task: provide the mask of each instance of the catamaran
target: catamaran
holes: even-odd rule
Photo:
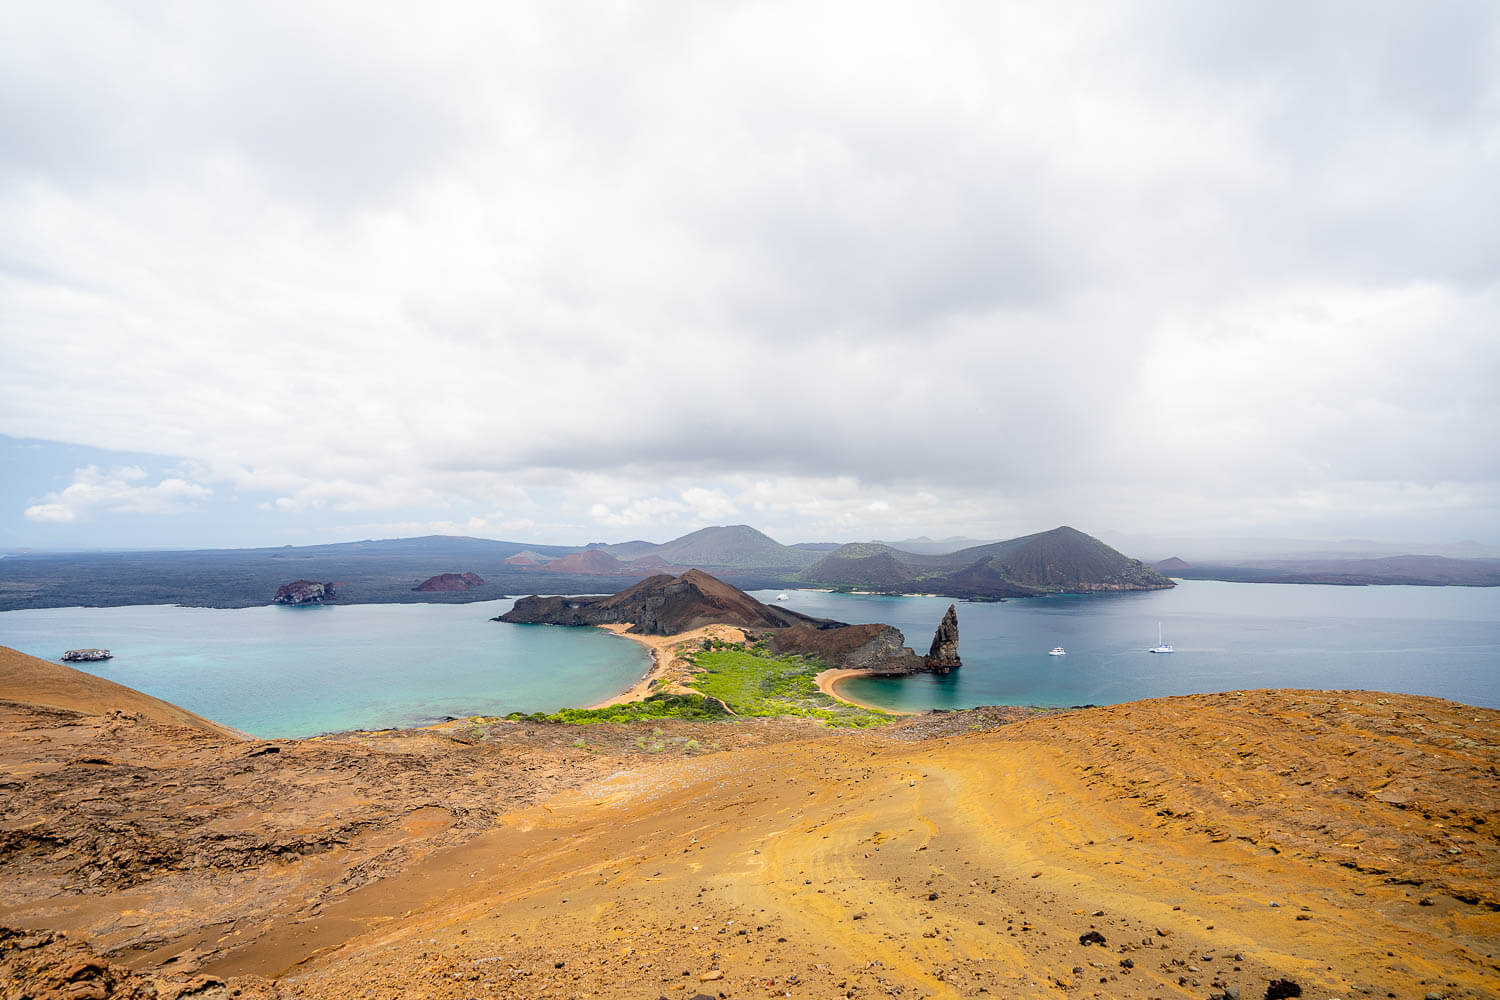
[[[1066,655],[1065,648],[1058,646],[1049,651],[1048,655],[1053,656],[1059,656]]]
[[[1161,623],[1158,621],[1158,645],[1148,651],[1155,654],[1169,654],[1174,652],[1173,646],[1164,642],[1162,636]]]

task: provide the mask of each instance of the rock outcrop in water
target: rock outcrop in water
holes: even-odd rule
[[[302,579],[279,587],[273,599],[273,603],[295,605],[317,603],[338,598],[332,582],[321,583]]]
[[[924,661],[925,668],[933,673],[945,674],[961,666],[961,660],[958,653],[958,643],[959,633],[955,605],[950,605],[934,636],[929,652]]]
[[[462,591],[484,585],[486,581],[475,572],[466,572],[461,574],[455,573],[444,573],[431,577],[412,589],[416,592],[449,592]]]
[[[92,648],[76,649],[66,651],[61,657],[62,661],[73,662],[83,662],[108,660],[112,658],[112,652],[106,649]]]

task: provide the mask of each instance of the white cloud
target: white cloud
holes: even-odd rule
[[[142,514],[170,514],[192,509],[196,502],[211,496],[213,491],[207,487],[175,477],[163,479],[154,485],[137,485],[148,476],[140,467],[120,467],[106,472],[95,465],[74,470],[74,481],[62,491],[49,494],[24,510],[24,517],[35,522],[61,524],[72,523],[96,511]]]
[[[1498,10],[1455,2],[1347,13],[1141,2],[1090,10],[984,4],[842,6],[627,8],[455,4],[444,17],[413,19],[398,7],[276,3],[157,11],[117,5],[35,5],[0,37],[0,350],[0,433],[181,457],[183,484],[211,484],[288,523],[465,523],[500,506],[546,531],[663,533],[703,522],[767,519],[789,535],[968,532],[1075,522],[1150,530],[1179,517],[1232,522],[1254,495],[1289,519],[1324,496],[1429,496],[1431,507],[1406,509],[1404,534],[1468,535],[1500,519],[1489,498],[1500,475],[1500,254],[1489,222],[1500,209]],[[83,508],[44,497],[25,516],[63,523]]]

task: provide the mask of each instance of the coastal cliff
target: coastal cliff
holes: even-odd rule
[[[887,675],[904,675],[921,671],[924,663],[905,642],[903,632],[887,624],[858,624],[826,629],[801,624],[772,635],[768,643],[772,652],[778,655],[798,654],[817,657],[833,668],[869,671]]]

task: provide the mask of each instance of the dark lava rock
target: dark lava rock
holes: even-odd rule
[[[273,599],[273,603],[286,604],[320,603],[326,600],[334,600],[337,596],[332,582],[321,583],[302,579],[279,587]]]
[[[797,654],[819,658],[832,667],[875,671],[894,676],[903,676],[922,670],[922,661],[911,648],[904,645],[904,637],[900,630],[885,624],[861,624],[830,627],[825,623],[803,623],[780,631],[771,637],[770,650],[778,655]]]
[[[924,662],[927,670],[941,674],[945,674],[961,665],[958,650],[959,632],[955,605],[951,604],[935,633],[929,652]]]
[[[459,573],[444,573],[431,577],[412,589],[415,592],[443,592],[462,591],[484,585],[485,581],[478,574],[471,572]]]
[[[1285,998],[1293,998],[1302,996],[1302,990],[1299,984],[1292,980],[1286,979],[1277,979],[1270,981],[1265,994],[1265,1000],[1285,1000]]]
[[[1091,930],[1079,936],[1079,943],[1083,945],[1097,944],[1102,946],[1106,944],[1106,940],[1102,934],[1096,930]]]

